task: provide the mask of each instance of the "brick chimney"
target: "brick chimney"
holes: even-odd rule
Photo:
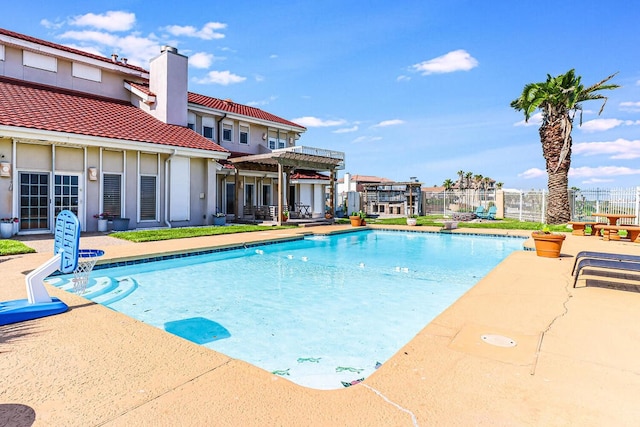
[[[180,55],[175,47],[163,46],[160,55],[154,58],[150,62],[150,69],[149,88],[156,96],[156,103],[149,112],[158,119],[168,124],[183,126],[187,126],[188,118],[187,114],[188,90],[188,57]]]

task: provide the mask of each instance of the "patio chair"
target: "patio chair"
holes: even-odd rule
[[[483,206],[478,206],[475,211],[475,215],[479,218],[484,219],[486,219],[486,214]]]
[[[485,219],[494,220],[497,212],[497,210],[496,206],[491,206],[488,211],[485,217]]]

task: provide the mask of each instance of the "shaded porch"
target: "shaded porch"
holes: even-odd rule
[[[280,225],[283,221],[283,213],[288,213],[288,220],[313,223],[324,219],[325,203],[326,194],[323,188],[327,185],[320,179],[313,179],[307,180],[298,178],[297,182],[302,183],[298,191],[302,192],[302,185],[308,185],[304,199],[301,194],[295,202],[291,203],[294,198],[289,195],[289,185],[292,181],[291,177],[297,171],[329,172],[328,183],[329,187],[328,210],[333,216],[334,208],[336,171],[344,168],[344,153],[335,151],[301,146],[296,146],[276,150],[263,154],[241,156],[228,159],[235,169],[235,220],[269,220]],[[242,189],[239,183],[242,172],[257,172],[264,172],[275,173],[277,178],[276,203],[272,205],[246,206],[240,203],[242,199]],[[312,203],[306,203],[307,200],[312,200]],[[325,180],[327,176],[321,175]]]

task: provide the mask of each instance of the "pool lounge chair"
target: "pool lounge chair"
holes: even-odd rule
[[[475,211],[475,215],[479,218],[484,219],[486,218],[486,214],[483,206],[478,206]]]
[[[640,273],[640,262],[606,259],[588,258],[584,258],[578,261],[576,266],[573,287],[575,288],[581,271],[586,267],[596,267],[596,268],[613,270],[611,276],[603,273],[597,275],[614,278],[621,271]],[[640,276],[634,276],[625,277],[625,278],[637,281],[640,285]],[[640,291],[640,287],[636,288]]]
[[[585,251],[581,251],[576,255],[572,271],[572,275],[576,275],[576,267],[578,262],[581,258],[590,259],[597,259],[617,261],[625,261],[636,262],[640,263],[640,256],[623,254],[608,253],[602,252]]]

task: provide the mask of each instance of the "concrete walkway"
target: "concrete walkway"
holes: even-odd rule
[[[442,425],[629,426],[639,424],[640,408],[635,399],[640,395],[640,321],[640,294],[588,287],[572,288],[571,269],[575,253],[584,250],[640,254],[640,245],[568,235],[560,259],[539,258],[531,251],[515,252],[422,331],[362,384],[340,390],[323,391],[304,388],[246,363],[192,343],[71,294],[49,287],[50,293],[63,299],[71,309],[60,315],[0,327],[0,425],[131,426],[273,426],[425,426]],[[123,243],[102,235],[82,237],[81,247],[106,249],[106,260],[286,237],[298,232],[323,232],[347,229],[341,225],[178,240],[140,244]],[[25,298],[24,274],[52,256],[47,250],[50,241],[39,241],[44,253],[0,258],[0,301]],[[489,345],[481,337],[490,333],[516,340],[517,346],[508,348]],[[506,233],[498,230],[461,230],[454,233]]]

